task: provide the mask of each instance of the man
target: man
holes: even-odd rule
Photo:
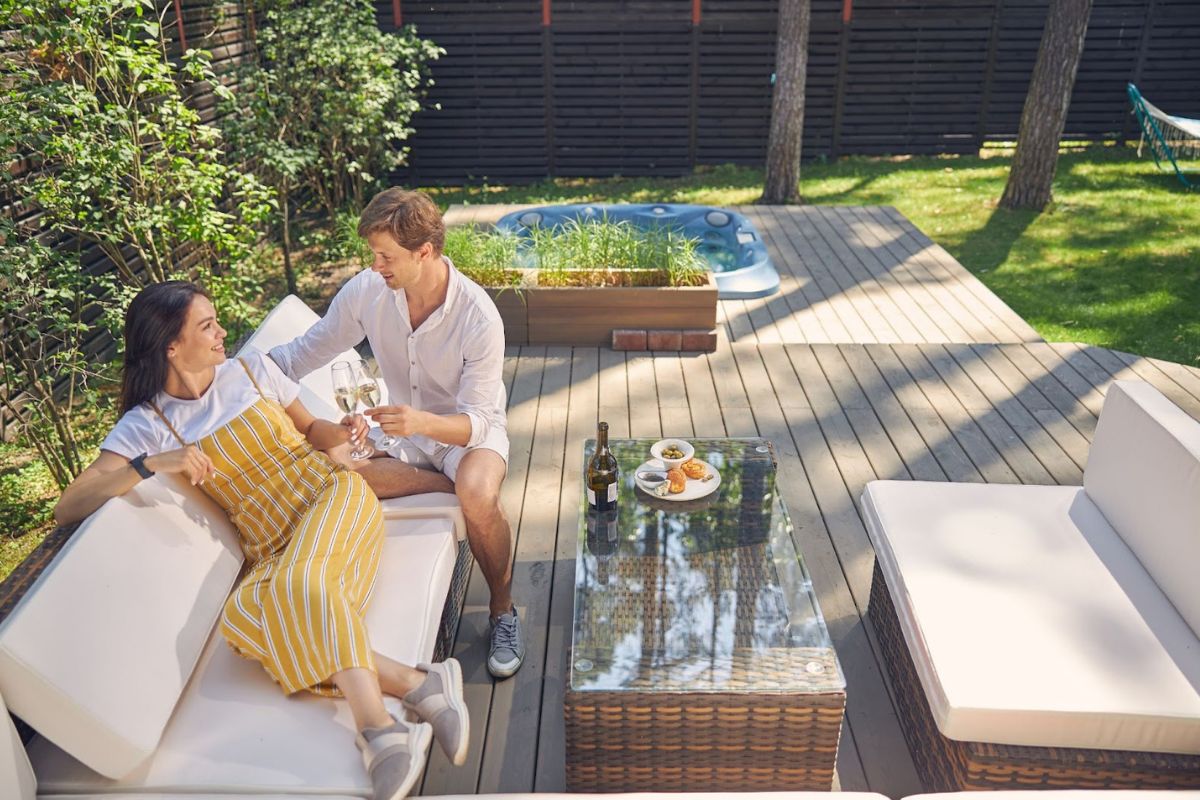
[[[269,355],[296,381],[366,338],[379,364],[389,395],[389,404],[366,411],[385,434],[403,439],[384,456],[370,459],[358,470],[381,498],[437,491],[454,491],[466,520],[469,545],[490,587],[491,636],[487,669],[502,679],[515,674],[525,656],[520,624],[511,596],[511,530],[498,498],[507,467],[506,397],[502,379],[504,337],[501,317],[485,291],[457,271],[443,252],[445,227],[436,205],[423,193],[393,188],[377,194],[362,212],[358,230],[374,254],[373,264],[346,283],[334,298],[326,316],[301,337],[271,350]]]

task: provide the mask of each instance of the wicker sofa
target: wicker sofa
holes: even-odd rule
[[[23,570],[5,583],[4,619],[0,626],[0,695],[14,713],[37,732],[23,747],[5,713],[0,721],[0,798],[30,798],[35,782],[39,796],[204,795],[280,795],[315,792],[337,797],[365,795],[370,786],[353,743],[353,723],[346,705],[311,695],[286,698],[259,666],[232,653],[214,627],[239,576],[244,562],[234,529],[221,510],[199,490],[176,476],[158,475],[108,503],[73,530],[57,530]],[[384,502],[386,541],[367,623],[375,649],[406,663],[439,659],[453,640],[471,562],[461,512],[453,494],[430,494]],[[293,296],[276,308],[245,346],[263,350],[306,330],[318,317]],[[302,381],[302,400],[316,415],[337,419],[327,369]]]
[[[908,744],[926,786],[932,790],[1045,787],[1100,788],[1200,787],[1200,427],[1146,382],[1118,381],[1108,389],[1081,486],[1026,486],[890,481],[871,482],[862,495],[862,508],[877,559],[869,612],[888,664]]]

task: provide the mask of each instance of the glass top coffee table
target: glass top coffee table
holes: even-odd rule
[[[830,789],[845,701],[845,681],[804,565],[791,540],[792,524],[777,489],[774,453],[766,439],[695,439],[696,456],[720,472],[720,484],[707,497],[679,502],[657,496],[636,483],[635,472],[649,458],[653,439],[611,441],[621,472],[616,512],[598,517],[583,506],[577,551],[573,637],[569,682],[565,696],[568,787],[573,791]],[[591,440],[585,444],[584,464],[595,447]]]

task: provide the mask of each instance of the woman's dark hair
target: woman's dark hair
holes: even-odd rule
[[[208,297],[207,292],[197,284],[185,281],[168,281],[149,285],[139,292],[127,309],[124,327],[124,365],[121,396],[121,409],[122,413],[152,399],[164,388],[168,372],[166,351],[169,345],[178,339],[193,299],[198,295]]]

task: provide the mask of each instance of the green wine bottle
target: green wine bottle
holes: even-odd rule
[[[600,421],[598,425],[596,451],[591,457],[587,467],[586,478],[588,509],[592,512],[600,513],[615,509],[617,500],[619,470],[617,460],[608,447],[608,424]]]

